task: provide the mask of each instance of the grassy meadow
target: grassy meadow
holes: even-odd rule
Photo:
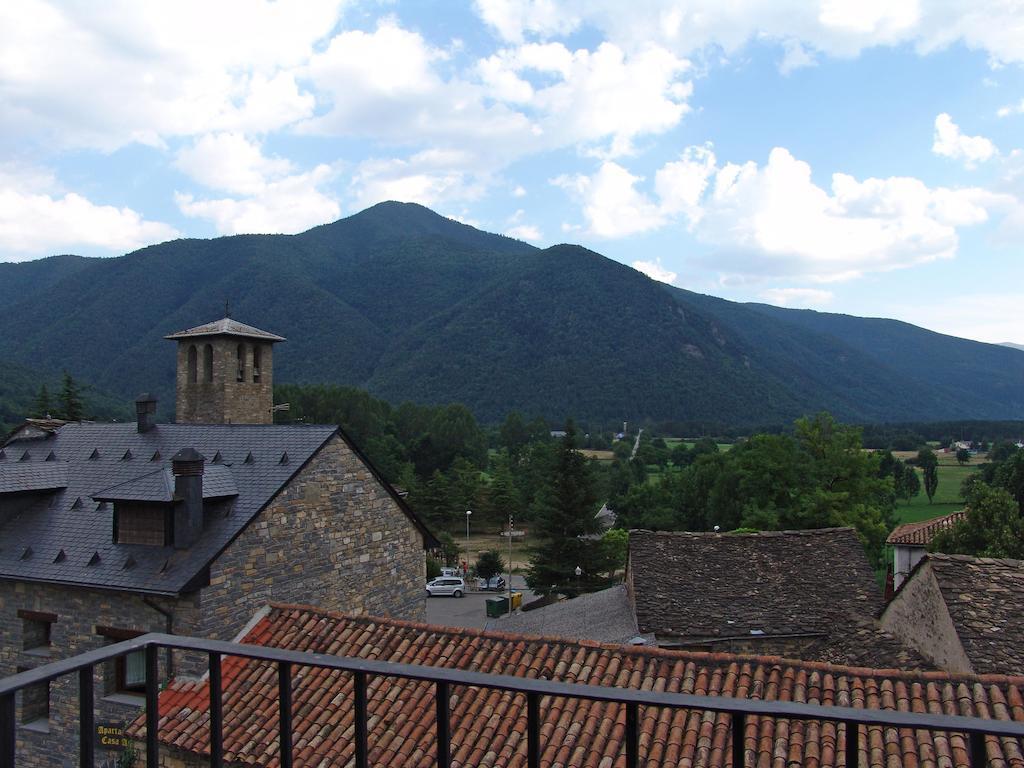
[[[923,474],[918,470],[918,476],[921,481],[922,489],[920,495],[912,499],[908,504],[902,501],[897,502],[896,516],[899,523],[915,522],[925,520],[955,512],[963,507],[963,501],[960,492],[962,481],[978,470],[978,465],[986,461],[984,456],[972,457],[970,463],[960,466],[953,455],[939,453],[939,483],[931,505],[923,489]],[[916,457],[916,452],[893,452],[898,458]]]

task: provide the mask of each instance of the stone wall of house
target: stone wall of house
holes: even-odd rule
[[[886,608],[880,620],[883,629],[889,632],[933,662],[939,668],[952,673],[972,673],[973,669],[960,641],[929,564],[925,563],[905,583]]]
[[[305,604],[327,609],[420,620],[425,617],[425,562],[422,535],[367,467],[339,436],[333,437],[225,551],[211,567],[210,584],[201,594],[202,636],[231,640],[254,614],[269,602]]]
[[[235,337],[217,337],[199,337],[179,342],[177,353],[176,394],[176,419],[177,423],[242,424],[272,424],[273,345]],[[193,345],[196,350],[196,381],[192,383],[188,361],[190,349]],[[205,347],[211,345],[213,353],[212,376],[207,377]],[[260,351],[260,368],[258,380],[254,380],[254,363],[257,346]],[[240,343],[243,348],[244,368],[239,382],[238,349]]]
[[[132,632],[168,631],[167,619],[138,595],[129,593],[0,580],[0,677],[108,645],[116,641],[98,632],[96,628],[111,628]],[[17,763],[19,767],[47,768],[77,764],[79,708],[77,674],[51,682],[49,690],[49,718],[27,725],[22,723],[25,707],[42,694],[39,690],[17,696]],[[96,667],[94,678],[96,724],[124,725],[138,715],[143,697],[117,693],[113,662]],[[151,602],[173,612],[173,632],[191,635],[196,631],[198,602],[193,597],[177,600],[150,598]],[[25,650],[26,629],[29,637],[38,637],[38,627],[18,616],[19,611],[56,615],[50,626],[50,647]],[[159,657],[161,680],[168,674],[168,656],[162,652]],[[101,766],[110,753],[97,749],[96,764]],[[176,656],[171,665],[180,666],[184,660]]]

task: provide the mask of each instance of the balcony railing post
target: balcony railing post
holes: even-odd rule
[[[95,755],[94,740],[95,736],[94,695],[94,671],[92,665],[79,670],[79,762],[80,768],[93,768]]]
[[[857,768],[859,761],[859,733],[860,727],[858,723],[852,722],[846,722],[845,727],[846,731],[845,742],[845,759],[846,768]]]
[[[0,695],[0,768],[14,768],[15,754],[15,729],[16,725],[15,708],[15,696],[13,692],[8,694]]]
[[[984,768],[988,763],[987,759],[985,735],[980,732],[971,732],[969,735],[970,759],[971,768]]]
[[[280,768],[292,768],[293,755],[292,750],[292,701],[291,678],[291,663],[282,661],[278,665],[279,707]]]
[[[528,768],[540,768],[541,747],[540,742],[540,695],[535,693],[527,693],[527,704],[528,716],[527,720],[528,736],[527,746],[528,754]]]
[[[354,693],[354,702],[355,710],[354,714],[355,734],[355,768],[367,768],[368,764],[367,721],[368,714],[367,709],[367,681],[365,673],[358,671],[353,673]]]
[[[745,713],[740,712],[732,713],[731,720],[732,742],[732,764],[733,768],[744,768],[746,755],[745,750],[745,741],[746,719]]]
[[[145,648],[146,692],[146,751],[148,768],[157,768],[159,761],[159,742],[158,738],[159,718],[158,700],[159,694],[158,667],[158,647],[154,644],[147,644]]]
[[[436,736],[437,762],[438,768],[449,768],[450,762],[450,729],[449,706],[449,687],[447,681],[437,680],[435,694],[436,702]]]
[[[222,768],[223,764],[223,695],[221,655],[215,652],[209,652],[209,665],[210,747],[211,752],[210,763],[211,768]]]
[[[625,733],[626,755],[626,764],[627,768],[637,768],[639,763],[638,746],[638,731],[639,727],[638,704],[634,702],[626,702],[626,729]]]

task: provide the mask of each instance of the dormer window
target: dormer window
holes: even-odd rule
[[[245,344],[238,344],[236,352],[237,362],[237,371],[236,382],[245,382]]]
[[[114,502],[114,544],[137,544],[155,546],[166,546],[173,542],[173,516],[168,505],[148,503]]]

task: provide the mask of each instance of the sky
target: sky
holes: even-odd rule
[[[1024,4],[1010,0],[821,0],[562,0],[283,0],[73,1],[24,0],[0,5],[0,261],[25,261],[62,253],[109,257],[169,239],[252,233],[296,233],[387,200],[415,201],[456,220],[544,247],[577,242],[667,283],[729,299],[903,320],[941,332],[989,342],[1024,342]]]

